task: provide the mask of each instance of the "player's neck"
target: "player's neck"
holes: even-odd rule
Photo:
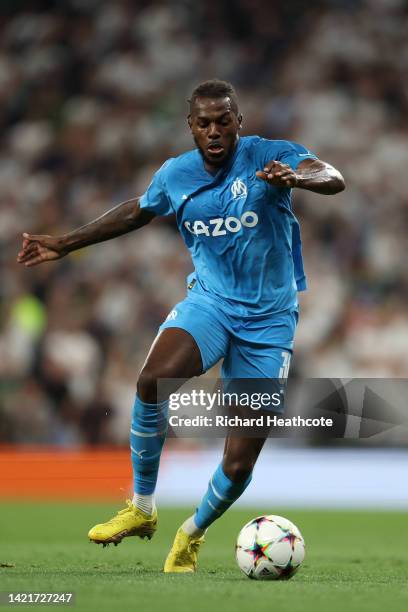
[[[215,176],[218,172],[220,170],[225,166],[225,164],[218,166],[214,166],[210,164],[209,164],[204,160],[203,159],[204,165],[204,167],[206,171],[207,172],[213,176]]]

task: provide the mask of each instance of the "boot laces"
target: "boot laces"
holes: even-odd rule
[[[189,542],[187,549],[189,553],[197,553],[200,547],[200,545],[204,542],[201,540],[191,540],[193,541]]]
[[[117,515],[107,522],[110,524],[111,524],[118,520],[119,517],[133,510],[133,505],[131,501],[132,500],[126,500],[127,508],[121,510],[117,512]]]

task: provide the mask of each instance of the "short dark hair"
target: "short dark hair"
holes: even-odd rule
[[[217,79],[212,79],[203,82],[196,86],[191,95],[191,97],[188,101],[190,108],[190,112],[191,114],[192,106],[197,98],[220,98],[229,97],[231,101],[231,107],[234,113],[238,114],[238,103],[236,91],[231,83]]]

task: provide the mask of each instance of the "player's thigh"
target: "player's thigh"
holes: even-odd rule
[[[215,308],[205,303],[201,304],[187,298],[175,306],[159,329],[160,335],[172,329],[178,329],[182,330],[189,335],[199,352],[201,359],[201,365],[200,370],[196,375],[204,373],[219,361],[227,353],[229,342],[229,334],[226,328],[222,313]]]
[[[228,342],[228,335],[219,318],[211,309],[198,306],[187,299],[175,306],[164,323],[160,326],[158,335],[153,343],[139,377],[138,384],[139,398],[148,403],[154,403],[165,399],[182,385],[184,381],[201,374],[214,365],[226,353]]]
[[[179,328],[164,329],[156,336],[139,376],[137,384],[138,395],[142,401],[153,404],[166,400],[170,394],[176,391],[184,381],[201,373],[202,369],[201,355],[198,347],[191,335],[184,330]]]
[[[186,330],[174,327],[166,329],[160,330],[153,343],[150,349],[141,372],[150,371],[162,377],[183,377],[188,378],[201,374],[202,370],[202,361],[200,351],[193,337]]]

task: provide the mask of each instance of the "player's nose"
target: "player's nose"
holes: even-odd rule
[[[215,122],[209,124],[208,133],[208,137],[211,139],[219,138],[220,136],[220,132],[218,128],[216,123]]]

